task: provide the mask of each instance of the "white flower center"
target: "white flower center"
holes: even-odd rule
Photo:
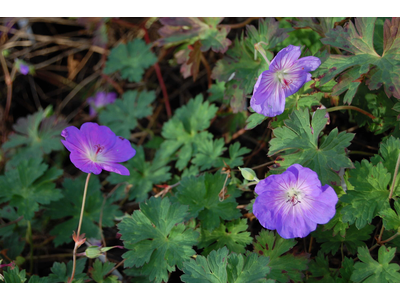
[[[287,199],[286,203],[290,203],[294,206],[300,203],[301,203],[302,196],[302,192],[298,190],[293,189],[295,188],[290,188],[287,192]]]
[[[293,80],[289,79],[289,80],[284,77],[287,76],[287,72],[286,74],[285,70],[280,70],[275,72],[276,76],[276,77],[281,85],[282,85],[282,89],[287,89],[292,82],[293,84]]]

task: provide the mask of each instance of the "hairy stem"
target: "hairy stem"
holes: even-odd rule
[[[329,112],[327,113],[340,110],[346,110],[344,109],[350,110],[354,110],[359,112],[371,118],[371,119],[375,119],[376,117],[366,111],[354,106],[336,106],[334,107],[329,108],[325,111]]]

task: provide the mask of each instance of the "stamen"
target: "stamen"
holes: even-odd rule
[[[95,155],[97,155],[97,154],[102,152],[104,150],[104,146],[102,146],[98,144],[97,144],[93,147],[97,150],[96,151]]]
[[[299,199],[298,201],[298,197],[297,194],[293,194],[293,196],[292,196],[288,194],[288,201],[287,199],[286,203],[291,202],[294,207],[296,205],[302,202]]]
[[[294,80],[286,80],[284,77],[283,80],[283,84],[282,88],[285,89],[289,88],[289,85],[294,82],[292,81]]]

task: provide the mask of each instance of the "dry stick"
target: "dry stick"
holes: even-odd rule
[[[56,112],[56,115],[59,115],[62,110],[75,95],[85,86],[93,80],[97,78],[99,76],[101,71],[99,70],[94,73],[86,78],[73,89],[64,99],[59,106]]]
[[[235,29],[243,27],[250,23],[254,20],[261,18],[259,17],[251,17],[241,23],[235,24],[220,24],[216,27],[219,28],[226,27],[230,27],[231,29]]]
[[[17,223],[23,219],[25,217],[21,216],[15,220],[0,226],[0,230],[1,229],[10,225]]]
[[[89,50],[85,56],[81,61],[74,71],[68,76],[68,79],[73,80],[76,76],[82,69],[88,61],[92,55],[93,53],[93,51],[89,49]]]
[[[102,277],[104,278],[106,277],[119,267],[124,263],[126,259],[125,259],[120,262],[105,275]]]
[[[85,184],[83,197],[81,211],[80,217],[78,225],[77,235],[76,235],[78,242],[80,238],[80,233],[82,222],[84,209],[87,192],[88,185],[91,174],[92,173],[88,173]],[[77,241],[75,241],[75,244],[73,252],[73,268],[71,277],[69,282],[73,283],[72,282],[75,274],[76,264],[76,253],[79,246]]]
[[[124,94],[124,91],[120,85],[110,77],[109,76],[105,74],[101,74],[102,77],[110,83],[119,94],[120,95]]]
[[[332,107],[327,109],[326,111],[329,113],[330,112],[341,110],[347,110],[345,109],[351,110],[355,110],[371,118],[371,119],[375,119],[376,117],[371,114],[367,112],[366,111],[354,106],[335,106],[337,107]]]
[[[0,53],[0,61],[5,75],[5,79],[7,87],[7,99],[4,117],[3,122],[3,131],[4,129],[3,136],[3,143],[5,142],[6,136],[5,132],[6,128],[6,123],[10,109],[12,97],[12,77],[11,77],[7,66],[6,61],[2,53]]]
[[[207,73],[208,83],[208,88],[211,88],[212,83],[211,74],[211,70],[209,65],[203,54],[204,53],[200,53],[201,57],[200,55],[201,61],[206,69]]]

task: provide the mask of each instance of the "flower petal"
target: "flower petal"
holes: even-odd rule
[[[80,129],[81,133],[85,136],[90,149],[94,153],[97,149],[97,145],[103,147],[102,153],[106,152],[113,147],[116,142],[117,137],[116,137],[115,133],[111,131],[111,129],[106,126],[100,126],[95,123],[87,122],[82,125]]]
[[[284,74],[284,78],[288,83],[285,87],[284,91],[285,93],[285,97],[292,95],[298,91],[307,81],[311,80],[311,74],[309,80],[308,79],[308,75],[310,74],[303,71],[297,71],[299,72],[295,72]]]
[[[74,151],[75,152],[71,152],[70,157],[71,162],[79,169],[84,172],[87,173],[92,173],[97,175],[101,173],[102,169],[99,165],[100,164],[96,163],[89,159],[89,157],[84,154],[83,153]]]
[[[301,237],[299,238],[305,237],[311,232],[315,230],[317,226],[317,224],[307,218],[304,218],[304,216],[296,211],[296,206],[292,206],[292,207],[286,214],[282,214],[282,217],[278,219],[277,226],[277,231],[279,235],[286,239]]]
[[[113,162],[113,163],[126,161],[130,159],[136,154],[136,150],[132,148],[131,143],[127,140],[122,137],[117,137],[116,141],[113,147],[108,150],[103,152],[98,155],[98,161],[101,162]]]
[[[275,71],[287,69],[291,67],[296,61],[300,56],[301,52],[301,50],[300,46],[296,46],[290,45],[285,48],[279,51],[278,53],[272,61],[269,70]]]
[[[99,164],[101,168],[107,171],[114,172],[118,174],[123,175],[129,176],[130,174],[129,170],[124,166],[120,164],[116,163],[98,163],[98,166]]]
[[[70,126],[62,130],[61,135],[66,139],[61,141],[64,145],[70,152],[75,151],[82,151],[80,152],[85,153],[88,151],[89,147],[85,136],[81,133],[79,129],[74,126]]]
[[[335,208],[338,198],[332,187],[325,185],[322,189],[323,191],[318,198],[314,199],[311,203],[309,201],[310,207],[304,213],[310,220],[319,224],[325,224],[329,222],[334,216],[336,212],[336,208]],[[301,206],[304,208],[306,206]]]
[[[316,70],[321,64],[321,60],[317,57],[311,56],[307,56],[309,57],[303,57],[298,60],[290,67],[289,72],[300,72],[298,71],[308,72]]]
[[[285,106],[285,93],[281,84],[276,80],[274,75],[271,71],[267,70],[262,73],[259,78],[254,89],[253,95],[250,102],[251,106],[256,113],[262,114],[268,117],[273,117],[280,114],[284,112]]]

